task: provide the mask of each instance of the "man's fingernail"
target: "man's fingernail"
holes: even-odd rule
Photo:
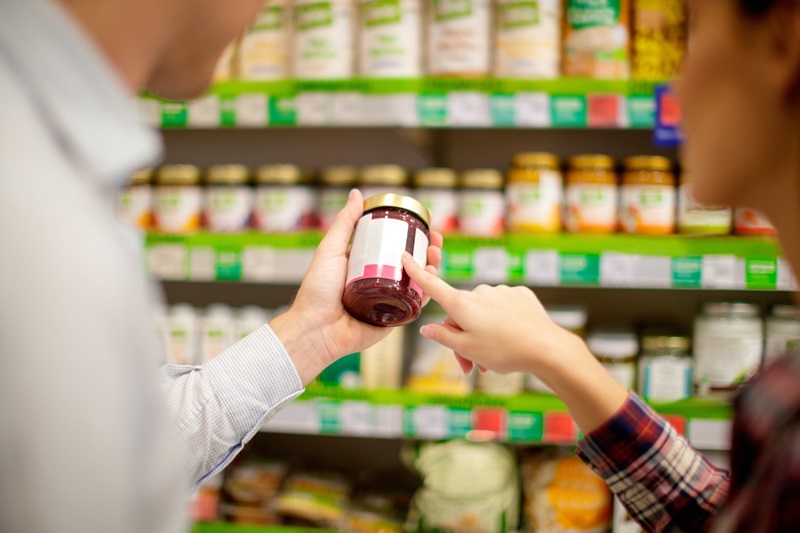
[[[423,337],[427,338],[431,338],[430,332],[430,328],[427,326],[422,326],[420,329],[420,333]]]

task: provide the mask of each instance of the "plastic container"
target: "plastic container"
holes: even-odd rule
[[[503,190],[503,176],[499,171],[492,169],[477,169],[464,172],[461,178],[462,189],[459,194],[459,226],[461,233],[471,236],[484,237],[496,237],[504,235],[506,206]]]
[[[317,198],[315,189],[312,185],[312,174],[293,165],[267,165],[259,168],[256,174],[256,185],[254,217],[254,227],[264,233],[281,233],[307,230],[315,227],[315,219]]]
[[[676,221],[676,186],[671,160],[658,156],[634,156],[626,159],[620,203],[620,225],[623,232],[635,234],[660,235],[675,233]]]
[[[674,79],[678,76],[680,67],[686,52],[688,33],[688,6],[686,0],[633,0],[633,78],[639,80],[651,80],[660,81]]]
[[[511,170],[509,171],[506,192],[508,207],[507,227],[510,231],[526,233],[558,233],[561,229],[561,217],[563,197],[563,180],[559,165],[559,159],[553,153],[519,153],[513,157]]]
[[[210,168],[207,173],[204,208],[204,225],[209,231],[219,233],[229,233],[243,231],[249,227],[253,210],[254,196],[253,188],[249,185],[250,177],[249,169],[242,165],[218,165]]]
[[[628,79],[630,75],[630,2],[626,0],[565,0],[563,64],[563,74],[567,77],[582,77],[600,79]]]
[[[359,187],[364,198],[368,199],[373,196],[386,194],[410,195],[408,172],[402,167],[397,165],[371,165],[363,168],[359,181]]]
[[[626,389],[633,390],[636,386],[636,363],[639,350],[639,343],[636,336],[633,332],[625,330],[599,330],[590,334],[587,339],[588,348],[597,358],[611,375]]]
[[[358,176],[356,168],[349,166],[336,166],[323,169],[320,176],[318,220],[319,228],[323,231],[328,231],[336,216],[346,205],[350,190],[356,186]]]
[[[241,80],[256,81],[282,80],[290,77],[291,11],[287,0],[269,2],[263,7],[254,24],[242,38],[237,56],[237,65],[238,75]]]
[[[764,328],[758,306],[747,303],[716,302],[704,304],[701,313],[695,318],[694,331],[695,384],[699,396],[727,396],[734,392],[758,371],[762,358],[764,338]]]
[[[427,208],[431,215],[431,229],[444,234],[454,233],[458,228],[458,193],[456,189],[458,180],[456,174],[453,170],[445,168],[430,168],[420,170],[414,175],[415,197]]]
[[[200,338],[200,364],[206,363],[232,345],[236,340],[235,330],[236,326],[232,309],[225,304],[217,303],[210,306],[206,309],[201,319]]]
[[[708,207],[701,204],[694,199],[691,192],[692,185],[688,175],[685,171],[681,176],[678,203],[678,230],[680,234],[701,235],[726,235],[731,233],[732,227],[732,209],[722,207]]]
[[[301,79],[348,79],[354,76],[354,48],[356,24],[356,9],[355,0],[295,0],[294,11],[293,67],[294,77]]]
[[[152,169],[142,169],[132,175],[127,186],[117,195],[117,215],[120,221],[131,227],[144,231],[150,229],[152,222],[153,198],[152,181],[153,173]]]
[[[764,359],[764,363],[766,364],[790,351],[800,347],[800,310],[794,306],[790,305],[774,305],[766,321],[766,337]]]
[[[359,61],[359,72],[362,77],[371,78],[416,78],[422,76],[422,4],[422,0],[396,0],[389,2],[382,0],[360,0]]]
[[[735,234],[748,236],[753,235],[760,236],[773,235],[777,234],[776,229],[766,217],[757,211],[749,208],[739,208],[735,209],[734,229]]]
[[[440,0],[429,4],[427,26],[427,72],[429,76],[460,77],[482,77],[490,75],[491,51],[491,0]]]
[[[345,309],[355,318],[372,325],[387,327],[407,324],[419,316],[422,305],[423,291],[411,281],[403,269],[402,254],[406,251],[412,255],[417,263],[424,267],[427,263],[427,251],[430,241],[429,230],[430,214],[422,204],[410,197],[392,194],[370,197],[364,204],[364,214],[356,226],[349,262],[343,301]]]
[[[158,230],[165,233],[180,234],[186,234],[196,232],[200,227],[203,191],[200,186],[200,171],[197,167],[190,165],[170,165],[159,168],[157,175],[157,187],[155,191],[154,224]]]
[[[495,0],[494,75],[499,78],[552,79],[560,77],[561,41],[561,0],[540,0],[536,2],[522,2],[515,0]]]
[[[613,159],[605,155],[579,155],[571,158],[567,174],[565,220],[565,228],[571,233],[592,233],[601,234],[614,233],[618,226],[618,201],[619,193]]]
[[[690,353],[691,342],[688,337],[667,332],[650,331],[643,333],[641,342],[642,348],[639,361],[639,393],[645,400],[661,402],[677,401],[691,397],[693,389],[693,363]]]

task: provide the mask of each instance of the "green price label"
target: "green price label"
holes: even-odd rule
[[[333,10],[331,2],[317,2],[315,3],[303,5],[296,8],[296,23],[299,30],[303,31],[316,28],[330,26],[333,24]]]
[[[254,30],[280,30],[284,25],[284,8],[280,6],[270,6],[262,10],[258,17],[254,26]]]
[[[449,20],[470,17],[473,13],[473,9],[472,0],[434,0],[434,8],[435,18],[437,22],[441,22]]]
[[[567,20],[570,26],[576,30],[593,27],[614,27],[619,19],[620,13],[620,0],[568,0],[567,5]]]
[[[508,30],[530,26],[536,26],[540,23],[539,5],[539,1],[517,1],[515,2],[510,2],[499,7],[498,15],[501,29]]]
[[[402,19],[402,9],[400,4],[400,0],[370,0],[362,4],[362,14],[365,26],[370,27],[399,23]]]

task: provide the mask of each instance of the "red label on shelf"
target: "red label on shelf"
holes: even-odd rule
[[[664,415],[663,418],[673,426],[678,434],[686,437],[686,420],[684,417],[675,415]]]
[[[588,125],[591,127],[617,127],[621,125],[621,119],[620,115],[621,105],[621,97],[618,95],[588,95]]]
[[[477,408],[472,411],[472,429],[485,435],[494,434],[493,440],[506,440],[508,421],[508,413],[506,410],[497,408]]]
[[[555,412],[544,414],[544,430],[542,438],[543,442],[555,443],[574,442],[578,441],[578,429],[570,415],[566,413],[562,413]]]

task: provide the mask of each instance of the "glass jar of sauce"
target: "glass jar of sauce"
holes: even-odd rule
[[[398,165],[373,165],[363,168],[359,182],[359,187],[364,198],[368,199],[373,196],[384,194],[390,194],[408,195],[410,192],[408,187],[409,183],[408,174],[404,168]]]
[[[242,165],[219,165],[211,167],[208,171],[206,180],[207,184],[204,214],[205,227],[214,232],[226,233],[242,231],[249,227],[253,206],[253,190],[249,184],[250,176],[248,169]]]
[[[431,214],[431,229],[444,234],[454,233],[458,227],[458,195],[456,190],[457,184],[457,175],[453,170],[445,168],[429,168],[418,171],[414,176],[415,196],[428,210]]]
[[[464,172],[461,181],[462,189],[459,196],[459,223],[460,231],[466,235],[480,237],[495,237],[502,236],[504,232],[505,212],[505,197],[503,191],[504,181],[503,176],[499,171],[492,169],[477,169]]]
[[[355,318],[371,325],[386,327],[404,325],[416,319],[421,311],[423,294],[421,288],[411,281],[403,267],[402,254],[407,251],[421,267],[426,266],[429,241],[430,212],[419,202],[407,196],[391,194],[369,197],[364,204],[364,213],[356,227],[350,254],[346,284],[343,299],[344,308]]]
[[[312,183],[312,174],[293,165],[267,165],[259,168],[256,175],[256,194],[254,214],[254,227],[263,232],[287,232],[308,230],[314,227],[316,208],[316,195]]]
[[[731,208],[706,206],[696,201],[692,195],[692,186],[689,175],[685,172],[681,175],[680,182],[678,204],[678,230],[680,234],[703,235],[726,235],[730,233],[732,228],[732,212]]]
[[[356,186],[358,174],[356,168],[349,166],[335,166],[323,169],[320,178],[318,221],[321,230],[326,231],[330,228],[337,214],[345,207],[350,190]]]
[[[625,159],[620,211],[620,222],[622,230],[627,233],[657,235],[671,234],[675,232],[676,220],[676,183],[671,161],[665,157],[655,156],[636,156]]]
[[[142,169],[134,173],[130,178],[128,185],[117,195],[117,215],[120,220],[127,225],[145,231],[150,230],[152,214],[152,199],[153,195],[151,186],[153,174],[152,169]]]
[[[650,330],[643,332],[641,341],[642,349],[639,361],[639,392],[644,399],[650,401],[667,402],[680,400],[692,397],[692,360],[689,352],[691,343],[688,337],[665,331]]]
[[[631,390],[635,388],[636,380],[636,364],[639,347],[638,339],[632,331],[622,330],[597,330],[589,335],[587,342],[589,349],[606,369],[624,388]]]
[[[614,170],[614,159],[605,155],[576,155],[569,160],[569,170],[567,174],[565,224],[567,231],[574,233],[615,233],[618,225],[618,195],[617,176]]]
[[[530,233],[558,233],[561,229],[561,218],[563,191],[563,180],[558,157],[554,154],[530,152],[515,155],[512,161],[512,167],[509,173],[506,193],[508,205],[508,227],[510,231]]]
[[[202,197],[202,191],[200,185],[200,171],[198,167],[191,165],[169,165],[160,168],[157,174],[157,187],[155,193],[154,219],[156,228],[163,233],[182,234],[191,233],[199,230],[201,221]]]

